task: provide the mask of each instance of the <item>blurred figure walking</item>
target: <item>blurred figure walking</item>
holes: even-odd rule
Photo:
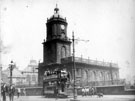
[[[85,88],[82,88],[82,96],[85,96]]]
[[[14,97],[15,89],[14,85],[10,85],[9,88],[8,92],[9,94],[9,101],[14,101]]]
[[[19,88],[17,88],[17,97],[19,98],[21,91],[21,89]]]
[[[4,83],[1,88],[1,92],[3,100],[4,101],[6,101],[6,94],[8,91],[8,89],[6,83]]]
[[[24,87],[23,91],[23,95],[26,96],[26,89]]]

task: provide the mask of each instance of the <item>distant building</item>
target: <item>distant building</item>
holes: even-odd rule
[[[37,67],[38,69],[38,65],[36,61],[37,60],[30,60],[30,62],[26,68],[22,71],[20,70],[16,67],[13,69],[12,74],[12,83],[16,85],[17,86],[29,86],[38,84],[38,72]],[[7,69],[2,71],[2,82],[9,84],[10,84],[10,70],[8,67]]]
[[[12,83],[16,85],[20,85],[24,83],[25,77],[26,76],[23,76],[20,70],[16,67],[15,67],[12,72]],[[10,70],[8,67],[7,69],[2,71],[2,79],[4,83],[10,84]]]
[[[53,71],[57,68],[63,68],[67,69],[70,73],[70,74],[72,81],[74,76],[73,73],[73,58],[71,55],[71,42],[67,36],[67,28],[68,24],[66,18],[63,18],[59,13],[59,8],[56,7],[54,10],[54,14],[48,19],[47,20],[46,26],[47,28],[47,33],[46,42],[44,39],[43,46],[43,63],[40,63],[38,69],[38,79],[39,85],[42,85],[43,81],[43,79],[44,71],[48,70]],[[119,71],[118,64],[101,61],[94,60],[88,59],[84,59],[80,57],[75,57],[76,75],[77,85],[82,86],[95,86],[114,85],[121,84],[124,82],[119,80]]]
[[[6,74],[2,72],[1,79],[2,83],[9,83],[9,79],[7,74],[6,76]]]
[[[33,85],[38,84],[38,68],[37,70],[38,66],[38,65],[36,60],[30,60],[30,62],[26,68],[22,71],[22,73],[25,77],[25,81],[24,84],[27,85]]]

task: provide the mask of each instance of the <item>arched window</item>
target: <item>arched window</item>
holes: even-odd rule
[[[105,75],[103,71],[101,73],[102,77],[102,81],[106,80],[105,79]]]
[[[87,78],[88,74],[86,70],[83,70],[83,79],[84,81],[88,79]]]
[[[94,72],[92,71],[90,71],[90,80],[93,81],[94,81]]]
[[[61,58],[65,58],[66,56],[66,47],[64,45],[61,50]]]
[[[109,72],[106,72],[106,80],[111,80],[111,77]]]
[[[97,80],[96,77],[96,72],[95,71],[91,71],[90,77],[91,75],[90,79],[91,77],[91,81],[96,81]]]
[[[109,79],[109,73],[107,72],[105,72],[105,81],[108,81]]]
[[[114,75],[113,76],[114,80],[118,79],[118,76],[116,72],[112,74]]]
[[[98,80],[97,79],[96,71],[92,72],[94,73],[94,81]]]
[[[97,81],[100,81],[101,77],[101,75],[100,71],[96,71],[97,75]]]
[[[104,81],[104,76],[102,71],[100,71],[99,74],[100,81]]]
[[[88,82],[91,82],[92,80],[92,71],[88,70]]]
[[[81,69],[76,69],[76,72],[78,76],[81,76]]]

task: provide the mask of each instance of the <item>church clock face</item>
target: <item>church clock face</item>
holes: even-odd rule
[[[64,30],[65,28],[65,26],[63,25],[61,25],[61,29]]]

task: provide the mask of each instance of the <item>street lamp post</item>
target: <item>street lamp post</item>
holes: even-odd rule
[[[11,61],[9,69],[10,69],[10,85],[12,85],[12,72],[14,68],[14,65],[13,61]]]

